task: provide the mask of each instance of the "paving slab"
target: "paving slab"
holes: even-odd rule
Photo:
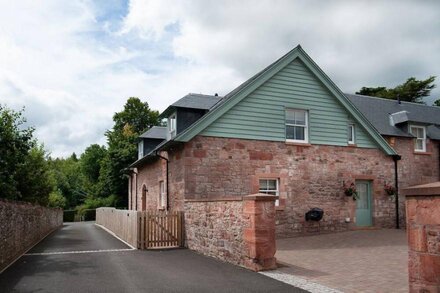
[[[280,266],[276,272],[287,275],[344,292],[408,292],[408,270],[407,266],[408,256],[406,230],[384,229],[382,230],[361,230],[330,234],[283,239],[277,240],[277,251],[276,256]]]

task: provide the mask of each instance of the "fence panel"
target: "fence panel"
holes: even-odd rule
[[[155,212],[143,212],[139,213],[138,221],[139,227],[139,242],[138,247],[141,249],[155,249],[179,247],[183,247],[183,212],[153,211]]]

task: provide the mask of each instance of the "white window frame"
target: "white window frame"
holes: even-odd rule
[[[300,109],[286,108],[285,111],[285,132],[286,140],[287,142],[302,143],[308,143],[309,141],[309,134],[308,111],[304,109]],[[286,119],[288,110],[289,111],[300,111],[305,113],[305,125],[287,123]],[[305,128],[304,136],[304,140],[290,139],[287,138],[287,126],[301,127]]]
[[[279,178],[259,178],[259,193],[267,194],[269,195],[273,195],[268,193],[270,192],[275,192],[275,195],[273,196],[279,196]],[[260,184],[262,180],[267,181],[275,181],[276,183],[276,188],[275,190],[267,189],[260,189]],[[276,199],[275,204],[275,206],[279,206],[279,199]]]
[[[352,145],[355,144],[355,124],[351,123],[348,126],[348,134],[350,134],[351,132],[352,139],[351,141],[348,136],[348,144]]]
[[[413,129],[422,129],[423,133],[423,138],[415,137],[414,147],[414,151],[417,152],[426,152],[426,127],[424,126],[415,125],[411,125],[410,128],[410,132],[413,136],[414,135],[412,132]],[[422,149],[417,149],[417,141],[418,141],[421,140],[422,142]]]
[[[168,130],[171,138],[175,136],[176,135],[177,121],[177,117],[176,113],[173,113],[173,114],[169,116],[168,121]]]
[[[160,209],[164,209],[166,206],[166,196],[165,187],[165,183],[162,179],[159,183],[159,207]]]
[[[142,138],[138,144],[138,159],[141,159],[144,155],[144,141]]]

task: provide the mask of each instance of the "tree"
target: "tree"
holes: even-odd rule
[[[91,184],[96,184],[99,178],[101,165],[102,161],[105,157],[107,151],[105,147],[97,144],[93,144],[86,148],[84,152],[80,158],[81,169],[82,173],[89,182]]]
[[[4,106],[0,105],[0,197],[16,200],[22,200],[47,205],[49,194],[53,188],[53,182],[50,177],[49,171],[49,167],[46,161],[46,155],[43,146],[37,144],[36,140],[33,139],[33,133],[34,129],[31,127],[25,127],[26,120],[23,115],[24,110],[16,111],[10,109]]]
[[[66,199],[62,194],[60,190],[54,190],[56,191],[52,191],[49,195],[48,202],[48,206],[51,207],[55,207],[64,208],[66,205]]]
[[[112,195],[116,195],[120,203],[126,206],[128,197],[128,183],[126,178],[124,178],[122,170],[134,162],[137,158],[137,148],[136,144],[138,136],[147,129],[160,123],[158,117],[159,113],[150,109],[147,103],[141,102],[139,98],[130,97],[127,101],[122,111],[115,113],[113,117],[114,123],[112,130],[107,131],[106,135],[108,143],[108,149],[105,157],[101,162],[100,176],[98,184],[99,193],[101,197]]]
[[[429,96],[431,92],[436,86],[434,83],[436,76],[431,76],[425,80],[418,80],[413,77],[408,78],[406,82],[393,88],[379,87],[362,87],[360,91],[356,92],[356,94],[379,97],[388,99],[392,99],[396,100],[399,99],[402,101],[425,104],[422,98]]]
[[[440,99],[436,99],[438,100],[434,101],[433,106],[437,106],[440,107]]]
[[[129,126],[134,133],[139,134],[145,130],[159,124],[159,118],[158,120],[159,112],[157,111],[151,110],[147,102],[142,102],[139,98],[135,97],[130,97],[124,106],[124,110],[120,112],[115,113],[113,117],[114,124],[113,131],[122,131],[125,127]]]
[[[20,199],[26,201],[40,204],[41,205],[47,205],[50,192],[54,189],[54,182],[50,176],[50,168],[46,159],[46,153],[42,145],[36,146],[30,149],[22,165],[18,166],[17,171],[17,185],[20,192]]]
[[[50,158],[48,161],[50,168],[51,179],[55,182],[54,191],[59,191],[62,196],[66,198],[66,208],[73,208],[83,202],[88,193],[86,189],[86,181],[84,176],[81,170],[81,166],[80,161],[78,161],[76,157],[72,156],[68,158],[58,158],[54,159]]]

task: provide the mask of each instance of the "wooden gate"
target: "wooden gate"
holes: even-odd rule
[[[183,212],[178,211],[174,212],[160,211],[155,211],[153,212],[149,211],[147,212],[143,212],[139,214],[139,229],[138,234],[139,243],[138,248],[143,249],[159,249],[166,248],[183,247]]]

